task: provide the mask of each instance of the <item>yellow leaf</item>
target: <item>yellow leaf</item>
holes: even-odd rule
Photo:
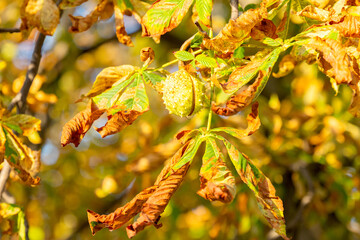
[[[39,31],[46,35],[51,35],[54,33],[57,26],[59,22],[60,16],[60,12],[58,8],[53,0],[25,0],[22,6],[21,11],[21,17],[22,21],[21,30],[28,30],[32,28],[32,27],[36,27]]]

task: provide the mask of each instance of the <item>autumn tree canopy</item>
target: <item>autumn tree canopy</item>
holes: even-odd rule
[[[195,0],[159,0],[155,1],[125,0],[3,0],[0,4],[0,230],[2,239],[120,239],[126,238],[155,239],[357,239],[360,235],[360,164],[360,2],[352,0],[264,0],[259,2]]]

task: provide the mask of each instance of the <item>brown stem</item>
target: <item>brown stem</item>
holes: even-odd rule
[[[3,200],[4,198],[3,196],[6,183],[10,173],[11,168],[7,161],[5,161],[4,160],[3,165],[0,175],[0,200]]]
[[[234,20],[238,18],[239,14],[238,5],[239,5],[239,1],[237,0],[230,0],[231,14],[231,15],[230,19]]]
[[[46,36],[44,34],[40,33],[36,41],[34,50],[30,64],[27,69],[26,78],[20,91],[13,99],[9,105],[8,107],[8,111],[11,111],[15,106],[16,104],[18,111],[18,113],[23,113],[25,112],[26,100],[28,93],[38,71],[41,57],[41,50]]]
[[[16,33],[21,31],[20,28],[0,28],[0,33]]]

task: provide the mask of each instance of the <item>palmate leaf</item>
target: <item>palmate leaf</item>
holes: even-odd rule
[[[202,159],[202,166],[200,172],[201,189],[197,193],[201,196],[211,201],[220,201],[226,203],[230,202],[234,199],[236,192],[235,178],[225,164],[223,155],[220,150],[216,143],[215,139],[211,138],[207,138],[206,143],[205,152]]]
[[[159,42],[160,36],[170,31],[179,25],[183,18],[187,12],[193,1],[194,0],[159,0],[154,3],[142,19],[142,24],[143,36],[149,36],[153,37],[155,41]]]
[[[215,137],[222,141],[225,145],[231,161],[243,182],[252,190],[256,198],[259,207],[262,213],[266,219],[275,231],[284,239],[289,239],[286,234],[286,229],[284,216],[283,211],[283,205],[282,201],[276,194],[275,189],[271,182],[252,162],[246,155],[238,151],[235,146],[223,137],[215,134]]]
[[[149,85],[155,89],[157,91],[161,93],[163,90],[163,85],[166,78],[164,77],[149,71],[143,71],[143,76],[145,83]]]
[[[113,67],[105,69],[98,75],[93,87],[86,96],[91,97],[87,109],[79,113],[63,127],[61,142],[63,146],[73,142],[76,147],[80,142],[95,120],[96,120],[106,111],[109,120],[104,126],[96,129],[103,137],[119,132],[129,125],[131,125],[138,117],[149,109],[149,102],[145,90],[143,77],[140,73],[136,72],[137,68],[126,66]]]

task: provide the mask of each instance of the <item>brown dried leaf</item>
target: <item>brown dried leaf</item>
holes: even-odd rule
[[[254,40],[261,40],[267,37],[275,39],[279,36],[276,33],[277,29],[275,25],[272,21],[267,19],[263,19],[262,21],[257,24],[254,28],[252,28],[250,35]]]
[[[80,5],[83,3],[89,1],[87,0],[62,0],[59,6],[62,9],[72,8]]]
[[[0,123],[0,165],[3,162],[5,154],[5,147],[6,137],[4,132],[3,129],[2,125]]]
[[[203,163],[201,168],[200,175],[201,189],[197,193],[202,197],[211,201],[220,201],[224,203],[229,203],[234,199],[236,192],[236,188],[235,179],[231,172],[225,164],[223,155],[213,139],[208,139],[206,143],[206,148],[205,152],[203,156]]]
[[[174,155],[170,162],[162,171],[159,175],[155,183],[158,187],[145,203],[142,208],[140,215],[136,222],[128,226],[126,230],[129,238],[131,238],[146,227],[146,226],[153,225],[158,228],[162,226],[158,222],[160,218],[160,214],[164,211],[170,199],[174,193],[180,185],[184,178],[190,166],[189,162],[174,172],[172,170],[172,166],[181,158],[188,146],[188,144],[186,144]],[[168,172],[171,172],[169,176],[167,178]]]
[[[60,12],[57,6],[53,0],[25,0],[21,8],[21,19],[22,21],[21,26],[21,30],[29,30],[33,27],[35,27],[41,32],[46,35],[51,35],[54,33],[57,26],[59,22],[60,16]]]
[[[94,212],[90,210],[87,210],[88,216],[88,220],[93,236],[97,232],[104,228],[109,228],[109,230],[113,230],[119,228],[140,212],[143,205],[153,193],[158,186],[152,186],[145,189],[134,197],[131,201],[124,205],[124,206],[117,209],[112,213],[107,215],[101,215]]]
[[[230,20],[230,21],[215,38],[211,39],[204,39],[204,45],[206,48],[214,50],[225,53],[232,52],[247,38],[250,36],[251,30],[267,16],[266,3],[268,1],[263,1],[260,8],[256,9],[251,9],[247,11],[241,15],[235,20]]]
[[[133,110],[129,110],[131,111],[122,111],[118,112],[113,115],[112,115],[108,113],[108,120],[105,126],[99,128],[95,128],[100,134],[103,138],[109,135],[119,132],[125,128],[133,123],[140,115],[144,113],[145,112],[140,112]]]
[[[349,84],[352,80],[352,75],[350,69],[350,58],[345,49],[340,42],[329,38],[327,39],[322,39],[318,37],[314,37],[310,42],[308,46],[316,50],[319,54],[317,60],[320,70],[330,77],[335,79],[337,84],[345,83]]]
[[[259,86],[261,85],[263,78],[267,75],[265,75],[264,71],[259,71],[259,74],[257,78],[252,85],[251,85],[246,89],[237,95],[231,97],[229,101],[227,102],[225,107],[221,107],[217,106],[214,103],[212,106],[212,111],[219,115],[228,116],[234,115],[235,114],[244,109],[253,102],[257,94]]]
[[[154,50],[150,47],[144,47],[146,48],[142,48],[140,54],[140,58],[142,62],[148,61],[148,65],[149,64],[152,62],[153,62],[155,55]]]
[[[329,24],[338,30],[342,35],[346,37],[350,37],[359,38],[360,36],[360,16],[345,15],[337,21],[330,21]]]
[[[116,5],[114,7],[115,18],[116,30],[116,35],[120,43],[121,43],[128,46],[134,46],[131,40],[131,39],[130,35],[129,37],[125,29],[124,22],[124,17],[122,12],[120,8]]]
[[[358,63],[356,59],[354,57],[352,60],[352,74],[353,78],[351,83],[348,85],[352,88],[353,92],[353,97],[352,102],[350,106],[349,111],[351,113],[356,117],[360,117],[360,71]]]
[[[87,30],[95,23],[100,20],[104,20],[109,18],[113,15],[114,11],[114,5],[112,0],[101,0],[100,2],[91,13],[84,17],[79,16],[75,16],[69,15],[71,22],[72,20],[72,25],[69,29],[69,31],[73,33],[77,33],[82,32]]]
[[[86,109],[77,114],[68,122],[64,126],[62,132],[61,141],[62,147],[72,142],[77,147],[86,133],[90,128],[94,121],[100,117],[106,110],[100,110],[92,100],[90,100]]]
[[[301,16],[306,17],[320,21],[326,22],[324,21],[329,21],[331,17],[335,14],[335,12],[332,8],[330,11],[315,7],[316,6],[308,5],[301,11],[297,13],[297,14]]]

